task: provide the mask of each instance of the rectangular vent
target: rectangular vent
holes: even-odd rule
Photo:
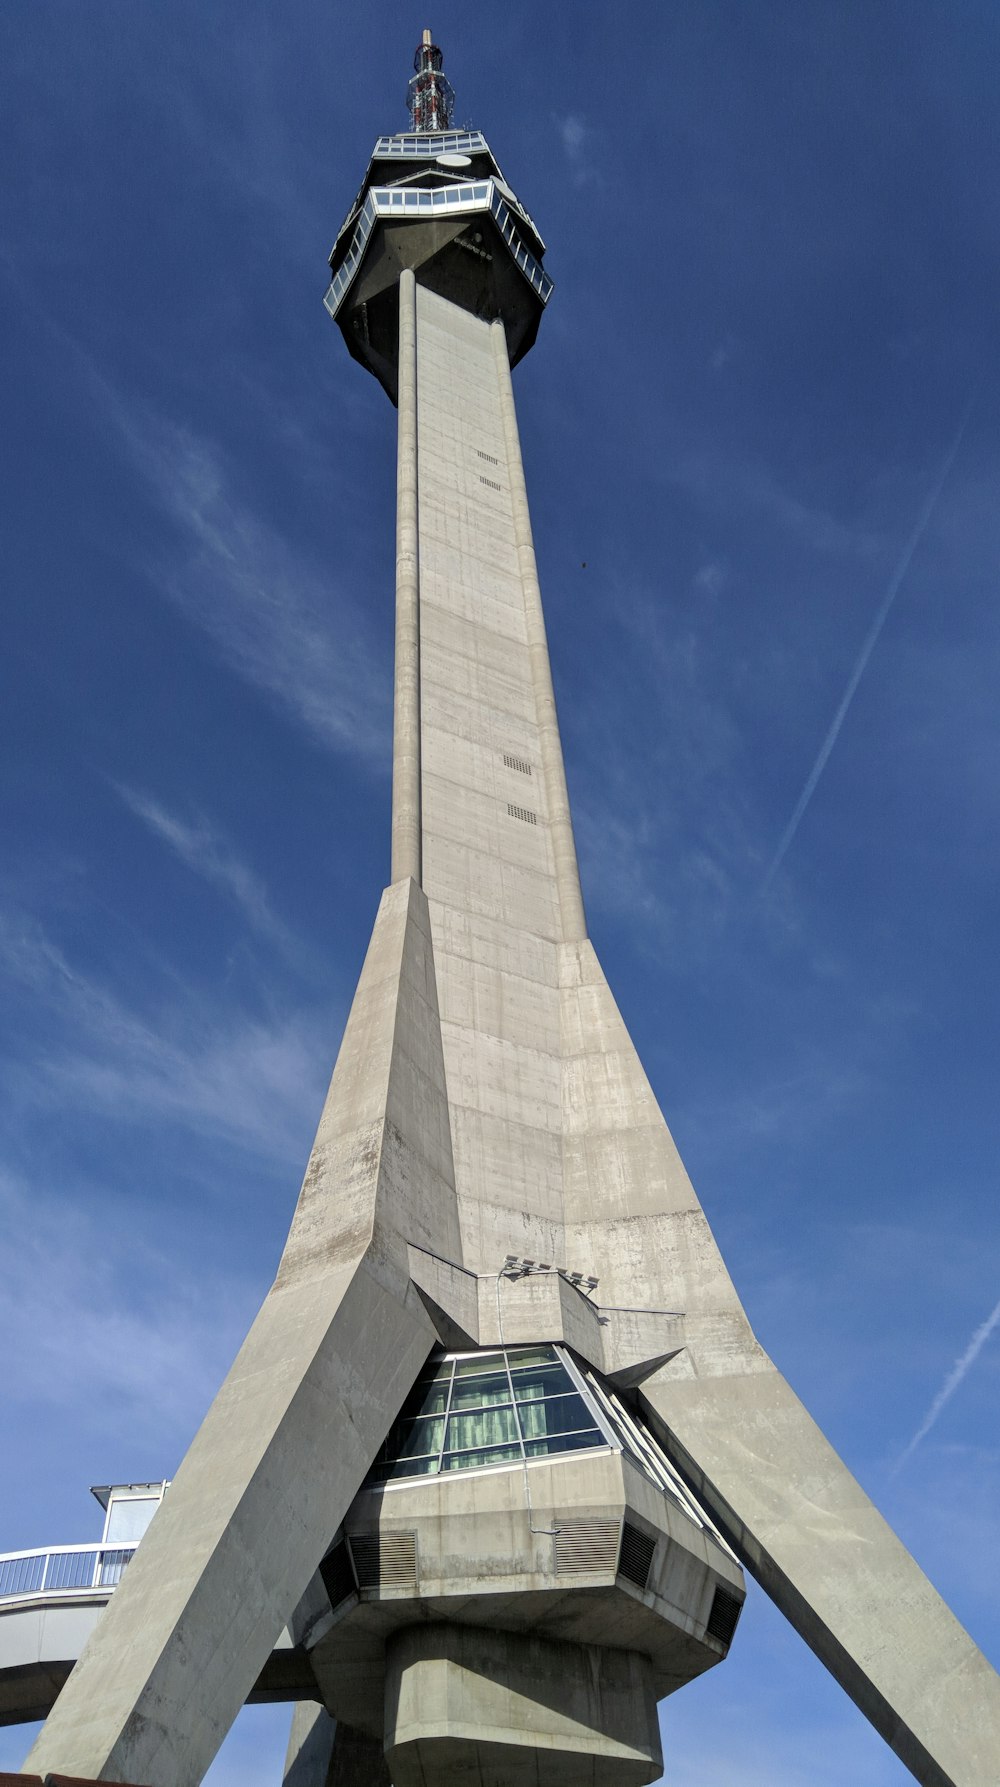
[[[491,489],[498,492],[502,491],[502,485],[498,482],[485,476],[480,473],[480,482]]]
[[[508,815],[522,821],[533,825],[537,825],[537,815],[532,811],[521,807],[512,803],[508,803],[507,807]]]
[[[485,451],[480,449],[476,449],[477,456],[481,459],[493,465],[498,465],[499,461],[498,457]]]
[[[739,1598],[722,1586],[717,1585],[705,1631],[727,1648],[730,1645],[743,1603]]]
[[[320,1575],[329,1598],[331,1608],[335,1609],[357,1589],[346,1540],[341,1539],[320,1563]]]
[[[555,1538],[555,1565],[557,1573],[572,1574],[605,1573],[613,1574],[616,1568],[620,1539],[619,1521],[606,1519],[563,1522]]]
[[[505,752],[503,755],[503,760],[506,767],[517,771],[522,774],[530,776],[533,772],[530,763],[518,757]]]
[[[388,1533],[372,1532],[351,1535],[349,1543],[359,1587],[363,1589],[397,1588],[416,1586],[416,1548],[415,1533]]]
[[[646,1588],[655,1548],[655,1541],[626,1520],[623,1523],[617,1573],[641,1590]]]

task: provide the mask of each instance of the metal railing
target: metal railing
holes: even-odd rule
[[[553,291],[553,282],[523,243],[509,205],[501,196],[493,179],[479,182],[455,182],[445,186],[426,188],[405,187],[373,188],[368,194],[358,220],[346,255],[334,274],[324,300],[328,312],[334,319],[359,269],[372,232],[379,217],[390,218],[430,212],[439,216],[467,212],[488,212],[493,215],[516,264],[544,305]]]
[[[136,1548],[135,1544],[110,1546],[99,1543],[50,1549],[17,1552],[0,1555],[0,1602],[59,1594],[71,1595],[113,1589],[118,1583]]]

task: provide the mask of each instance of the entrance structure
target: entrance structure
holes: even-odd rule
[[[299,1787],[331,1781],[613,1787],[660,1775],[656,1701],[726,1655],[750,1570],[924,1787],[988,1787],[1000,1759],[1000,1681],[853,1479],[755,1339],[587,936],[512,395],[511,368],[532,344],[551,290],[539,234],[478,132],[454,131],[440,54],[425,32],[411,86],[412,131],[379,139],[361,189],[333,249],[327,305],[352,351],[399,407],[392,865],[277,1279],[119,1589],[98,1622],[26,1765],[35,1772],[179,1787],[197,1784],[285,1626],[310,1659],[316,1698],[297,1712],[285,1780]]]

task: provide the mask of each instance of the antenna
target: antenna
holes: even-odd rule
[[[430,30],[424,29],[421,42],[414,55],[414,75],[409,82],[407,102],[414,132],[425,134],[442,132],[450,129],[455,105],[455,95],[450,83],[443,74],[443,53],[433,42]]]

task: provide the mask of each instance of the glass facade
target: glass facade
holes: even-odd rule
[[[462,1355],[434,1355],[429,1362],[388,1437],[369,1476],[369,1482],[505,1464],[572,1450],[609,1446],[610,1442],[562,1347],[538,1346]]]
[[[622,1453],[700,1528],[709,1524],[650,1430],[611,1387],[560,1344],[460,1353],[437,1352],[431,1357],[381,1449],[367,1480],[368,1485],[444,1472],[510,1465],[579,1450],[607,1449]]]

